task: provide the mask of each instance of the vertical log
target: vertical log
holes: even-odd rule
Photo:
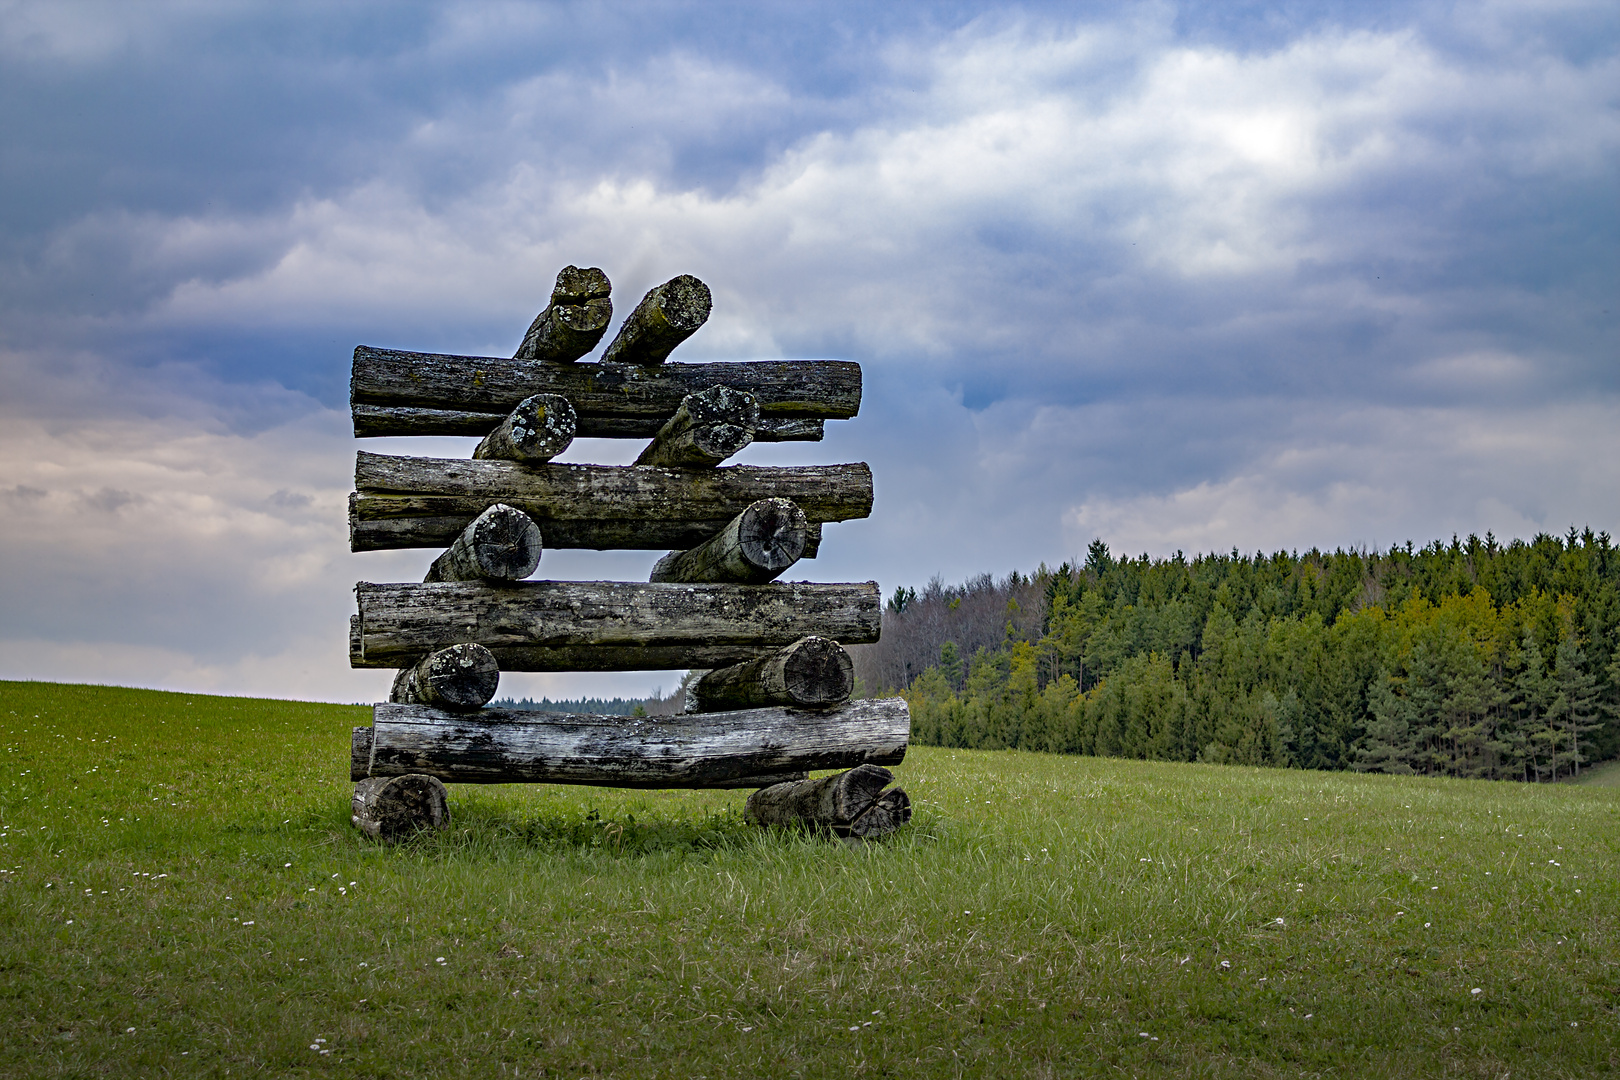
[[[681,275],[649,291],[627,319],[602,357],[604,363],[627,363],[651,366],[661,364],[674,348],[696,331],[708,318],[712,308],[712,297],[709,289],[702,281],[690,275]]]
[[[556,394],[536,394],[525,399],[479,443],[472,455],[475,459],[502,459],[534,464],[548,462],[568,448],[576,434],[577,418],[574,410],[566,398]]]
[[[910,800],[899,787],[884,793],[883,788],[894,779],[887,768],[866,764],[843,773],[815,779],[777,785],[754,792],[745,804],[745,818],[762,826],[804,826],[831,831],[840,836],[875,839],[893,832],[911,819]]]
[[[680,407],[636,460],[635,465],[678,467],[714,467],[751,444],[759,418],[759,405],[756,395],[724,386],[716,386],[685,397]]]
[[[575,361],[593,350],[604,334],[612,317],[611,285],[605,273],[598,268],[582,269],[571,265],[564,268],[557,277],[550,303],[534,320],[513,359],[532,359],[567,363]]]
[[[803,555],[808,534],[807,517],[793,501],[779,497],[756,500],[705,543],[686,551],[672,552],[657,561],[651,573],[649,581],[686,583],[727,582],[759,584],[771,581],[793,565]]]
[[[820,709],[847,701],[853,687],[853,665],[849,654],[835,641],[812,634],[766,657],[705,673],[687,688],[687,712],[710,712],[778,705]]]
[[[449,817],[445,785],[435,777],[419,774],[409,774],[404,776],[367,778],[357,782],[352,801],[352,823],[372,838],[387,841],[401,839],[420,829],[438,829],[447,826]]]
[[[389,700],[396,703],[430,705],[456,711],[477,710],[489,702],[497,691],[500,673],[496,657],[482,645],[468,643],[454,645],[434,652],[418,663],[399,672],[391,689]]]
[[[527,514],[508,505],[496,503],[479,514],[432,564],[424,578],[425,582],[490,580],[497,581],[522,579],[533,573],[542,556],[542,538],[539,528]]]

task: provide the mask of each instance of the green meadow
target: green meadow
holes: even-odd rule
[[[914,822],[890,841],[864,846],[746,826],[742,793],[636,792],[560,787],[451,787],[452,827],[390,848],[365,841],[348,823],[348,731],[368,718],[363,708],[35,683],[6,683],[0,717],[0,1076],[1049,1077],[1102,1075],[1216,1077],[1590,1077],[1620,1071],[1620,789],[1605,783],[1527,785],[916,747],[896,772],[917,808]]]

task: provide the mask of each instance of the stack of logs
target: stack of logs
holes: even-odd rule
[[[877,641],[882,603],[876,583],[826,584],[775,580],[800,559],[816,557],[824,524],[868,516],[873,479],[866,464],[794,467],[722,466],[753,441],[820,441],[825,420],[854,417],[862,396],[860,365],[844,361],[664,362],[709,317],[711,294],[702,281],[684,274],[648,292],[597,362],[585,362],[612,320],[611,286],[603,271],[569,266],[512,360],[356,348],[350,394],[356,436],[482,435],[471,461],[359,453],[349,515],[352,550],[443,548],[421,583],[358,584],[350,647],[354,667],[398,667],[389,702],[375,705],[373,726],[353,731],[354,823],[383,839],[447,821],[445,783],[549,782],[648,788],[753,788],[746,815],[759,824],[806,824],[848,837],[882,837],[910,819],[909,801],[887,770],[905,754],[911,721],[902,699],[850,700],[854,672],[844,645]],[[684,670],[704,672],[688,686],[686,715],[654,717],[554,714],[489,708],[502,671]],[[658,560],[647,583],[530,580],[544,548],[674,549]],[[577,436],[648,439],[631,467],[553,463]],[[849,770],[811,781],[809,770]]]

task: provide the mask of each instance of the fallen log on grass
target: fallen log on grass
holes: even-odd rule
[[[397,775],[385,777],[359,779],[352,800],[352,823],[370,837],[387,841],[401,839],[419,830],[444,828],[449,820],[446,790],[442,782],[428,775]]]
[[[894,778],[890,771],[875,764],[864,764],[845,773],[815,779],[786,783],[756,791],[747,800],[744,817],[759,826],[804,826],[829,830],[839,836],[874,839],[890,834],[911,820],[910,799],[900,787],[883,790]]]
[[[476,644],[463,643],[433,652],[421,661],[398,672],[388,699],[396,703],[431,705],[452,710],[469,710],[481,708],[493,698],[498,688],[500,672],[496,659],[485,647]]]
[[[677,467],[714,467],[752,444],[759,417],[758,400],[752,394],[723,386],[717,386],[687,396],[674,414],[635,461],[635,465]]]
[[[655,564],[649,577],[652,582],[720,582],[765,583],[775,578],[793,565],[804,553],[810,529],[804,513],[788,498],[772,498],[757,500],[711,538],[693,549],[668,553]]]
[[[809,636],[753,661],[703,673],[687,690],[687,712],[704,712],[778,705],[823,709],[847,700],[853,688],[853,663],[848,653],[839,643],[820,636]]]
[[[899,763],[904,757],[910,730],[909,712],[902,698],[860,700],[826,712],[776,708],[656,717],[559,714],[497,708],[462,715],[421,705],[376,704],[372,728],[355,728],[351,769],[369,777],[424,773],[446,782],[473,783],[544,782],[644,788],[767,786],[775,776],[821,769]]]
[[[533,574],[542,556],[542,537],[539,529],[528,515],[510,506],[498,503],[487,508],[460,532],[444,553],[434,560],[423,580],[427,582],[495,580],[518,580]]]
[[[711,314],[712,296],[706,284],[692,275],[679,275],[650,290],[627,318],[603,355],[603,363],[629,363],[649,366],[661,364],[673,349],[699,329]]]
[[[473,453],[474,459],[501,459],[533,464],[542,464],[563,453],[571,444],[576,434],[577,418],[567,399],[555,394],[536,394],[524,400],[482,440]]]
[[[595,348],[609,326],[612,314],[611,285],[605,273],[597,267],[583,269],[569,265],[558,274],[550,302],[534,320],[513,358],[567,363],[575,361]]]

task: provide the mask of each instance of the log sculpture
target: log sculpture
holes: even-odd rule
[[[515,580],[527,577],[535,570],[542,556],[542,537],[539,529],[528,515],[510,506],[496,503],[483,511],[457,535],[445,552],[432,563],[424,579],[428,582],[492,580]]]
[[[589,353],[604,335],[612,317],[611,285],[605,273],[597,268],[582,269],[570,265],[559,272],[549,305],[534,319],[513,359],[572,362]]]
[[[846,701],[853,689],[853,663],[846,650],[836,642],[820,636],[808,636],[784,648],[749,662],[706,672],[687,689],[687,711],[705,712],[779,705],[821,709]]]
[[[751,445],[759,419],[758,400],[753,394],[723,386],[716,386],[685,397],[674,415],[659,431],[652,442],[636,460],[635,465],[682,467],[713,467]]]
[[[396,703],[429,705],[457,711],[479,709],[493,698],[498,687],[500,670],[495,657],[488,649],[473,643],[464,643],[435,651],[418,663],[399,671],[390,693],[389,700]]]
[[[702,281],[690,275],[680,275],[649,291],[626,320],[603,356],[603,363],[626,363],[650,366],[662,363],[674,348],[693,334],[708,319],[712,306],[711,292]]]
[[[537,394],[526,399],[517,406],[510,415],[487,434],[473,452],[474,459],[503,459],[532,464],[543,464],[567,450],[575,436],[578,419],[566,398],[553,394]]]
[[[884,836],[911,820],[911,802],[902,789],[882,790],[894,779],[891,771],[874,764],[864,764],[848,772],[823,778],[784,783],[758,790],[746,801],[745,816],[755,824],[773,826],[807,826],[829,830],[840,836],[863,838]]]
[[[359,778],[352,800],[352,822],[372,838],[390,841],[402,839],[418,830],[443,828],[449,821],[447,793],[441,780],[425,775],[404,775],[384,777]]]
[[[772,498],[755,501],[706,542],[693,549],[669,553],[656,563],[649,578],[654,582],[716,582],[765,583],[781,575],[805,553],[810,527],[802,510],[788,498]]]

